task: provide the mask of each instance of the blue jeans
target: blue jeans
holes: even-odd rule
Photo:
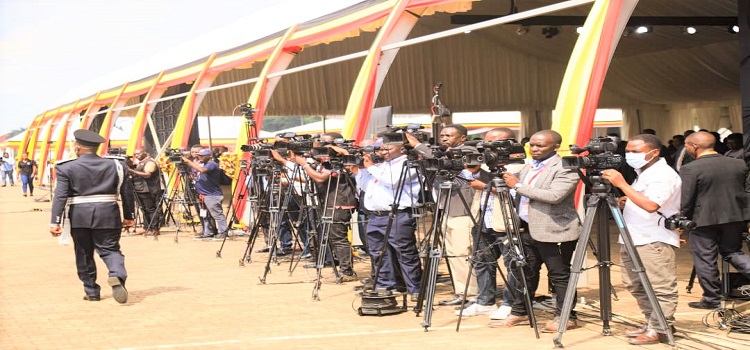
[[[32,179],[29,175],[21,174],[20,177],[22,181],[22,190],[25,195],[27,192],[27,185],[28,187],[28,192],[33,195],[33,189],[34,189],[32,181]]]
[[[481,305],[496,305],[495,297],[497,286],[497,261],[502,254],[506,269],[508,268],[511,258],[507,253],[508,249],[508,245],[502,243],[507,236],[491,229],[484,229],[478,242],[475,268],[479,292],[477,298],[477,303]],[[504,291],[502,305],[512,306],[512,297],[511,290],[516,288],[518,275],[508,274],[507,281]],[[476,227],[472,231],[473,239],[477,240]]]
[[[8,170],[10,171],[2,170],[4,171],[0,171],[0,177],[2,180],[2,186],[6,186],[6,176],[9,181],[10,181],[10,185],[13,186],[14,184],[13,174],[13,170]]]

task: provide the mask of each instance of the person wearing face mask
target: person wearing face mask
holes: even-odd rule
[[[638,176],[631,186],[617,170],[609,169],[602,171],[603,178],[622,191],[624,195],[618,199],[624,220],[666,320],[669,325],[673,326],[678,297],[676,259],[675,249],[679,247],[679,233],[664,227],[664,219],[679,212],[682,182],[679,176],[660,155],[661,142],[655,135],[643,134],[631,138],[627,144],[625,156],[627,164],[634,168]],[[621,261],[623,265],[622,274],[623,283],[636,300],[647,321],[641,327],[625,331],[629,343],[636,345],[651,344],[666,340],[666,330],[661,328],[644,288],[635,269],[633,259],[626,250],[622,237],[619,237]]]

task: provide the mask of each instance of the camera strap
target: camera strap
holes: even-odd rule
[[[656,213],[661,216],[664,220],[666,220],[669,218],[667,217],[659,211],[657,209]],[[657,224],[661,224],[661,220],[660,218],[657,222]]]

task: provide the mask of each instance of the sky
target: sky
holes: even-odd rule
[[[19,128],[27,128],[39,113],[93,95],[98,91],[112,88],[209,55],[214,52],[232,48],[287,28],[294,24],[307,21],[359,2],[358,0],[93,0],[0,0],[0,135]]]

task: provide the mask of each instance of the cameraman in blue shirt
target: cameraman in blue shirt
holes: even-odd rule
[[[195,187],[207,210],[214,219],[219,233],[213,236],[208,230],[206,221],[204,221],[204,235],[200,238],[224,238],[227,230],[227,222],[222,208],[223,194],[220,183],[221,181],[221,170],[218,165],[212,159],[213,154],[210,149],[203,148],[197,154],[197,162],[186,157],[182,157],[184,163],[188,165],[193,171],[195,182]]]

